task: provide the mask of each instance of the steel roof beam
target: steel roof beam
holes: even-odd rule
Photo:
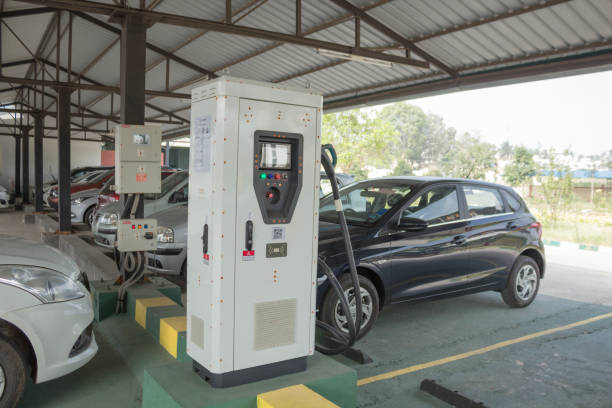
[[[353,14],[357,18],[363,21],[378,31],[403,45],[404,47],[425,60],[454,77],[457,77],[457,72],[446,64],[427,52],[417,46],[411,41],[405,38],[400,34],[390,28],[385,24],[374,18],[364,11],[345,0],[331,0],[331,2]]]
[[[520,66],[508,66],[496,69],[495,65],[499,65],[511,62],[523,62],[541,57],[541,55],[535,55],[497,62],[493,65],[489,63],[464,68],[460,72],[467,72],[457,79],[453,78],[446,78],[413,85],[407,85],[385,90],[377,91],[348,98],[330,101],[324,104],[324,108],[328,110],[338,110],[355,106],[389,101],[434,94],[449,90],[460,91],[470,89],[475,89],[496,84],[507,84],[518,79],[523,81],[540,79],[544,76],[548,78],[553,74],[583,70],[595,67],[612,67],[612,50],[587,55],[564,57],[553,61],[547,60],[536,62],[529,62]],[[394,85],[394,82],[398,83],[407,82],[412,79],[401,81],[393,81],[372,86],[377,88]],[[465,71],[486,68],[492,68],[486,71],[471,73]],[[358,93],[362,88],[344,92],[342,94]],[[612,45],[612,40],[603,42]],[[564,53],[571,52],[566,49]]]
[[[0,82],[36,86],[41,85],[60,88],[66,88],[87,90],[94,91],[103,91],[120,93],[120,88],[118,87],[103,85],[71,83],[62,81],[54,81],[38,79],[32,79],[1,76],[0,78]],[[168,92],[164,91],[150,90],[144,90],[145,94],[164,97],[182,99],[190,99],[191,95],[187,93]]]
[[[53,7],[40,7],[38,8],[31,8],[16,10],[7,11],[3,11],[0,15],[0,19],[1,19],[26,16],[40,14],[54,12],[58,10]]]
[[[297,45],[334,51],[401,64],[411,65],[422,68],[429,68],[429,63],[425,61],[356,48],[352,46],[298,36],[250,27],[224,23],[198,18],[138,9],[124,8],[110,4],[81,0],[22,0],[28,3],[39,4],[48,4],[62,9],[109,15],[139,15],[152,22],[178,26],[204,29],[219,32]]]

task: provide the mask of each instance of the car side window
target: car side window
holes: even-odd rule
[[[464,186],[463,189],[466,200],[468,214],[469,218],[475,218],[487,216],[504,213],[503,201],[499,192],[497,189],[493,188],[470,186]]]
[[[448,222],[460,219],[458,200],[457,192],[455,186],[449,185],[435,187],[420,195],[406,208],[402,211],[401,218],[418,218],[427,222],[428,225],[439,224]]]
[[[504,196],[508,205],[509,209],[513,212],[517,212],[521,207],[521,205],[518,199],[517,199],[511,194],[505,191],[501,192]]]
[[[330,180],[328,179],[321,178],[320,183],[320,197],[322,197],[332,192],[332,189]]]

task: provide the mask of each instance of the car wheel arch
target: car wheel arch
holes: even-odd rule
[[[96,215],[94,213],[96,205],[95,203],[86,208],[83,214],[83,222],[87,224],[88,224],[88,219],[87,221],[86,217],[91,209],[92,213],[92,217]],[[93,218],[92,220],[92,226],[93,224]]]
[[[385,304],[387,298],[384,284],[379,272],[375,268],[370,265],[364,264],[359,264],[356,268],[358,274],[363,276],[369,279],[374,285],[376,287],[379,298],[379,310],[381,310]],[[348,268],[347,268],[337,277],[340,278],[340,275],[349,274],[350,272]],[[330,284],[328,291],[333,289]]]
[[[21,353],[25,358],[31,369],[31,377],[34,382],[36,382],[37,368],[37,357],[34,348],[26,334],[18,327],[14,324],[4,319],[0,319],[0,336],[4,337],[16,345]]]
[[[538,266],[539,271],[540,279],[544,279],[544,273],[545,269],[544,258],[540,251],[534,248],[527,248],[518,255],[517,260],[521,256],[525,256],[531,258],[535,261]]]

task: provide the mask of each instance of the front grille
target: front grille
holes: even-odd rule
[[[158,269],[163,269],[163,267],[160,261],[153,258],[148,258],[147,262],[148,266]]]
[[[81,353],[88,348],[92,341],[93,321],[81,334],[73,346],[69,354],[69,358],[74,357]]]
[[[177,255],[181,254],[182,250],[182,248],[159,248],[154,251],[150,251],[157,255]]]
[[[97,231],[102,234],[114,234],[116,231],[116,229],[111,229],[98,227],[98,229]]]

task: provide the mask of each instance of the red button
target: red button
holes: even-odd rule
[[[281,179],[281,175],[278,173],[277,172],[274,176],[274,178],[278,180]]]
[[[267,192],[266,194],[266,198],[269,199],[273,198],[273,193],[271,192]]]

